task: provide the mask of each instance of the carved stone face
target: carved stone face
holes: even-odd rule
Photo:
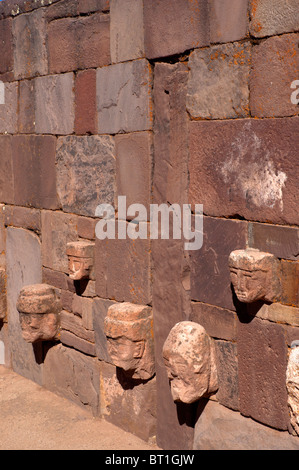
[[[231,281],[236,295],[239,301],[246,303],[251,303],[259,300],[272,301],[279,299],[280,293],[279,261],[271,254],[252,249],[246,250],[237,250],[231,253],[229,259],[229,265],[231,277]]]
[[[71,279],[76,280],[88,279],[93,268],[94,258],[94,243],[85,241],[78,241],[76,242],[71,242],[67,244],[67,253],[68,259],[69,275]]]
[[[177,402],[192,403],[209,394],[217,390],[217,377],[213,345],[211,340],[202,326],[196,323],[186,321],[177,323],[170,332],[163,346],[163,357],[170,383],[173,400]]]
[[[21,290],[18,301],[17,306],[19,313],[23,339],[29,343],[34,343],[42,341],[50,341],[56,339],[59,328],[59,313],[61,309],[60,301],[57,298],[55,290],[53,287],[46,284],[37,284],[39,285],[26,286]]]
[[[115,366],[121,368],[128,377],[138,379],[146,380],[150,378],[154,375],[153,325],[152,318],[152,312],[150,308],[146,306],[142,306],[129,303],[113,304],[108,310],[105,320],[105,331],[107,339],[108,350],[111,360]]]
[[[288,394],[288,405],[290,413],[290,421],[295,433],[299,436],[299,341],[294,341],[291,346],[291,351],[289,357],[286,376],[286,382]]]

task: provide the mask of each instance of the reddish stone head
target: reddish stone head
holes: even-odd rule
[[[71,279],[76,280],[89,279],[91,275],[93,269],[94,261],[94,242],[83,241],[69,242],[67,245],[67,251],[69,271],[69,275]]]

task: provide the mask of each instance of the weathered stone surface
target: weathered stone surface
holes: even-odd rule
[[[44,9],[40,9],[31,13],[18,16],[13,20],[13,33],[15,45],[14,50],[14,73],[16,79],[31,77],[38,75],[45,75],[48,71],[48,64],[46,40],[46,30],[45,13]]]
[[[141,204],[147,209],[148,219],[149,220],[151,197],[151,181],[153,160],[152,151],[152,137],[150,132],[135,133],[115,136],[116,156],[116,172],[117,196],[126,196],[126,203],[128,208],[132,204]]]
[[[6,208],[5,204],[0,204],[0,266],[5,266],[5,244],[6,240],[5,221],[5,212]]]
[[[92,412],[94,416],[98,416],[99,410],[100,369],[99,363],[97,359],[89,357],[75,350],[59,344],[49,350],[45,358],[43,376],[43,386],[48,389],[74,402],[80,406],[87,409]]]
[[[145,52],[147,58],[151,59],[155,58],[168,56],[181,53],[190,49],[206,46],[209,44],[209,21],[208,2],[201,0],[188,1],[182,0],[150,0],[144,3]]]
[[[15,0],[6,0],[5,3],[1,3],[0,8],[0,18],[10,16],[14,17],[19,15],[23,13],[29,12],[42,7],[50,5],[59,1],[60,0],[18,0],[17,5]]]
[[[5,268],[0,267],[0,320],[6,319],[5,318],[7,313],[7,308],[6,289],[6,273]]]
[[[249,116],[249,83],[250,61],[250,42],[243,43],[235,43],[213,46],[209,48],[196,50],[191,53],[189,60],[190,73],[189,77],[187,99],[187,108],[190,114],[194,118],[217,119],[239,118]]]
[[[17,133],[18,125],[18,82],[13,82],[11,83],[4,83],[4,97],[5,101],[4,104],[0,104],[0,134],[12,134]]]
[[[57,288],[57,289],[66,291],[70,293],[71,294],[75,293],[75,288],[74,281],[71,280],[68,275],[62,272],[53,270],[45,267],[43,267],[42,272],[43,282],[52,285]]]
[[[35,134],[35,80],[23,80],[19,82],[19,115],[18,117],[19,133],[24,133]]]
[[[104,327],[104,320],[107,314],[109,308],[114,302],[109,300],[96,298],[93,301],[92,307],[93,309],[92,313],[93,317],[93,326],[95,334],[95,340],[96,354],[99,359],[104,361],[110,363],[112,362],[109,354],[107,348],[107,340]]]
[[[49,24],[47,30],[48,38],[49,60],[49,69],[50,73],[58,73],[67,72],[79,69],[101,67],[110,63],[110,50],[109,46],[110,32],[110,20],[108,15],[102,15],[97,13],[92,15],[76,18],[64,18],[53,21]]]
[[[66,252],[66,246],[67,242],[77,240],[77,226],[76,222],[77,220],[76,216],[60,212],[42,211],[41,218],[42,216],[42,254],[43,266],[47,267],[51,269],[65,273],[68,273],[68,260]]]
[[[60,341],[64,344],[84,353],[88,355],[95,356],[94,332],[86,328],[83,323],[83,318],[70,312],[64,311],[61,314],[61,322]]]
[[[20,291],[24,286],[42,282],[42,273],[41,248],[39,239],[36,235],[29,231],[19,228],[7,227],[6,248],[7,278],[7,303],[9,323],[8,338],[9,348],[11,352],[11,364],[15,372],[36,382],[41,384],[42,374],[41,350],[39,345],[34,346],[25,342],[22,337],[22,332],[19,319],[19,314],[16,307],[18,298]]]
[[[95,134],[97,126],[96,103],[96,71],[92,69],[88,70],[84,70],[77,73],[75,84],[75,134],[86,134],[88,133]]]
[[[299,22],[298,5],[296,0],[289,0],[287,3],[280,0],[251,0],[250,5],[250,15],[251,19],[250,26],[250,33],[256,37],[262,37],[275,35],[288,32],[298,31],[299,27]]]
[[[73,73],[66,73],[68,74],[52,75],[35,78],[35,119],[36,123],[35,128],[37,134],[53,134],[64,135],[73,133],[75,113],[74,108],[74,78]]]
[[[191,299],[232,310],[234,310],[238,304],[232,290],[229,270],[228,259],[232,249],[245,247],[247,239],[247,223],[242,221],[211,218],[212,217],[204,217],[203,224],[203,246],[200,250],[190,251],[191,283]]]
[[[210,37],[211,43],[222,43],[236,41],[244,38],[248,36],[248,31],[249,27],[248,23],[248,0],[209,0],[210,12]]]
[[[217,400],[223,405],[234,410],[239,410],[239,395],[238,372],[238,363],[237,344],[229,341],[215,340],[216,360],[218,383],[219,386],[216,395]]]
[[[287,227],[275,225],[254,223],[249,223],[249,234],[248,239],[249,247],[259,249],[259,250],[271,253],[278,258],[286,259],[296,261],[299,255],[299,229],[292,227]]]
[[[110,12],[111,22],[110,30],[111,32],[111,44],[110,42],[111,58],[112,62],[116,63],[139,58],[144,57],[144,38],[143,15],[143,0],[111,0]]]
[[[114,141],[113,137],[107,136],[85,136],[81,137],[73,136],[63,137],[58,139],[56,159],[57,171],[57,191],[64,211],[89,216],[94,216],[97,206],[101,204],[110,204],[114,205],[115,177],[115,156]]]
[[[95,238],[95,226],[98,220],[86,217],[78,217],[78,236],[82,238],[90,240],[94,240]]]
[[[195,427],[195,433],[193,449],[196,450],[299,450],[299,440],[288,433],[275,430],[244,417],[238,413],[210,400],[199,412],[200,414]]]
[[[121,132],[127,132],[147,130],[151,129],[153,117],[152,113],[151,92],[151,67],[147,60],[143,59],[133,61],[113,65],[97,69],[97,100],[98,122],[98,132],[101,134],[113,134]]]
[[[13,68],[13,47],[12,24],[12,18],[8,18],[0,21],[0,74],[2,74],[11,71]]]
[[[243,415],[251,417],[257,421],[277,429],[284,430],[288,428],[289,421],[287,405],[287,396],[285,380],[287,363],[287,347],[284,334],[284,328],[280,325],[257,318],[245,319],[245,318],[238,323],[238,338],[237,340],[238,348],[239,384],[240,400],[240,411]]]
[[[250,220],[287,224],[299,224],[297,207],[299,202],[297,188],[298,162],[296,150],[298,146],[298,127],[299,121],[297,117],[292,118],[252,120],[248,119],[218,122],[190,122],[190,186],[189,195],[191,204],[198,203],[203,204],[205,214],[217,216],[240,216]]]
[[[110,0],[78,0],[78,12],[82,14],[87,13],[89,13],[97,11],[108,12],[110,7]]]
[[[93,332],[94,328],[93,323],[93,306],[94,300],[86,297],[83,297],[79,295],[74,295],[72,305],[72,309],[71,309],[74,314],[79,316],[82,320],[82,325],[85,329]],[[94,334],[92,334],[92,337],[94,337]]]
[[[141,381],[133,387],[130,381],[121,376],[116,376],[115,371],[115,367],[109,364],[101,363],[101,386],[100,393],[101,415],[108,421],[121,428],[136,435],[146,441],[152,438],[156,435],[156,382],[155,378],[146,382]]]
[[[281,282],[282,288],[281,299],[281,303],[293,306],[299,307],[299,262],[281,260],[281,272],[282,270],[281,278],[282,276]]]
[[[259,318],[281,324],[286,324],[294,326],[299,327],[299,308],[280,304],[281,303],[274,303],[269,305],[263,304],[256,312],[256,309],[253,310],[249,309],[249,313],[255,315]]]
[[[204,303],[198,302],[192,302],[192,311],[189,319],[200,324],[204,327],[209,335],[213,337],[229,341],[235,341],[236,339],[237,316],[235,312]]]
[[[15,204],[23,206],[32,206],[37,208],[52,209],[57,209],[59,205],[57,198],[55,160],[56,138],[52,136],[19,135],[12,138],[12,155],[14,178],[14,200]]]
[[[1,155],[0,164],[0,199],[2,203],[14,204],[14,190],[13,171],[13,167],[12,160],[13,162],[12,147],[12,136],[7,135],[3,136],[0,136]]]
[[[299,435],[299,395],[298,391],[299,377],[299,340],[292,342],[292,348],[289,357],[286,376],[286,382],[288,394],[288,404],[290,413],[290,417],[291,425],[297,435]]]
[[[252,116],[261,117],[279,117],[295,115],[299,113],[297,105],[292,103],[291,98],[291,84],[299,74],[299,55],[298,48],[299,34],[288,34],[270,38],[253,47],[252,54],[252,65],[250,77],[250,106]]]
[[[5,215],[5,224],[27,229],[32,230],[36,232],[40,232],[41,228],[41,220],[40,211],[36,209],[29,208],[17,206],[6,206],[4,212],[3,210],[3,215]]]

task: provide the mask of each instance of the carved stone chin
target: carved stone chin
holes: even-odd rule
[[[61,310],[61,305],[54,288],[46,284],[37,284],[23,287],[20,292],[17,304],[17,309],[19,313],[23,339],[29,343],[34,343],[42,341],[49,341],[57,339],[59,328],[59,314]]]
[[[105,333],[107,338],[108,352],[113,363],[117,367],[121,368],[128,377],[135,379],[148,380],[155,374],[154,357],[153,330],[153,318],[151,308],[147,306],[137,305],[126,302],[110,306],[105,321]]]
[[[175,325],[170,332],[163,346],[163,357],[170,383],[173,400],[177,402],[192,403],[204,396],[208,396],[216,391],[218,387],[216,364],[215,357],[214,344],[202,326],[196,323],[188,321],[183,321]]]
[[[259,251],[255,249],[246,249],[244,250],[236,250],[231,253],[229,257],[229,266],[232,284],[236,295],[239,301],[246,303],[252,303],[259,300],[270,302],[279,301],[281,293],[281,286],[280,281],[281,277],[279,260],[272,254]]]
[[[75,242],[69,242],[67,245],[67,253],[68,259],[69,275],[71,279],[75,280],[90,279],[93,268],[94,262],[94,243],[87,241],[77,241]]]

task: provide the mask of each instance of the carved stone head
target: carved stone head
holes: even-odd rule
[[[196,323],[188,321],[183,321],[175,325],[170,332],[163,346],[163,357],[170,383],[173,400],[177,402],[192,403],[198,400],[203,396],[207,396],[217,390],[218,386],[214,347],[214,344],[202,326]]]
[[[293,429],[295,433],[299,436],[299,341],[297,340],[292,342],[291,347],[291,351],[289,357],[286,376],[286,383],[288,395],[288,405],[290,412],[290,421]]]
[[[153,322],[153,317],[151,308],[147,306],[136,305],[126,302],[115,304],[109,307],[107,315],[105,319],[105,332],[108,343],[108,352],[113,363],[117,367],[121,368],[129,378],[147,380],[153,376],[155,372],[154,363]]]
[[[94,261],[94,242],[82,241],[69,242],[67,245],[67,251],[69,271],[69,275],[71,279],[76,280],[89,279],[93,269]]]
[[[57,339],[57,337],[59,330],[59,314],[61,310],[61,305],[54,288],[46,284],[35,284],[37,285],[25,286],[20,292],[17,304],[17,309],[19,313],[22,331],[22,335],[25,341],[29,343],[34,343],[42,341],[49,341]]]
[[[233,285],[236,296],[241,302],[250,303],[260,300],[271,302],[279,300],[281,291],[280,278],[280,265],[278,260],[274,255],[253,249],[248,249],[244,250],[237,250],[232,252],[229,257],[229,265],[231,277],[231,281]]]

